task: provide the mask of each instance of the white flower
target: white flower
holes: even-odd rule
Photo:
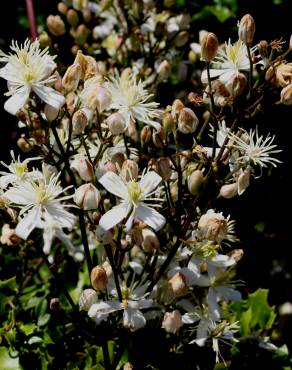
[[[210,77],[213,78],[218,77],[224,83],[228,81],[232,76],[235,72],[244,71],[249,71],[250,65],[246,45],[240,40],[239,40],[233,44],[231,44],[230,38],[228,42],[229,43],[225,43],[224,47],[219,51],[213,61],[217,68],[210,68]],[[206,69],[202,74],[201,79],[203,83],[208,83],[207,73]]]
[[[241,128],[239,134],[229,133],[229,136],[232,141],[228,146],[238,151],[239,151],[239,155],[236,159],[236,162],[245,165],[258,165],[261,167],[267,167],[268,163],[277,168],[277,163],[281,163],[281,161],[271,156],[273,154],[281,152],[281,150],[274,150],[278,145],[272,144],[274,140],[274,136],[267,135],[267,137],[259,136],[257,129],[253,130],[251,129],[249,133],[245,130]]]
[[[161,127],[159,123],[153,120],[161,116],[161,111],[157,109],[159,104],[155,102],[149,102],[149,100],[154,94],[149,94],[145,87],[145,83],[140,80],[138,82],[136,76],[124,73],[121,76],[111,77],[105,86],[110,93],[112,97],[110,108],[118,110],[124,117],[126,121],[126,127],[128,127],[130,121],[135,121],[137,120],[154,127],[155,129],[160,130]]]
[[[59,176],[52,175],[48,181],[45,177],[36,181],[25,182],[19,183],[5,192],[5,196],[13,204],[21,208],[20,216],[25,215],[19,222],[16,229],[16,234],[23,239],[27,239],[27,238],[34,228],[45,228],[47,224],[55,223],[60,227],[72,228],[75,218],[72,214],[65,210],[65,208],[70,206],[62,204],[61,201],[71,198],[73,196],[59,196],[65,192],[68,188],[63,189],[58,180]]]
[[[9,172],[4,171],[0,171],[0,175],[2,175],[0,178],[0,188],[5,189],[10,184],[15,184],[30,180],[35,180],[41,177],[43,175],[37,170],[30,172],[28,172],[27,164],[32,161],[40,159],[40,157],[28,158],[21,162],[20,157],[16,159],[13,151],[10,152],[12,159],[10,166],[1,161],[0,163],[7,168]]]
[[[108,172],[100,178],[99,182],[110,192],[122,199],[121,203],[114,207],[101,217],[99,225],[106,230],[110,229],[127,217],[126,228],[127,232],[131,229],[134,218],[138,218],[156,231],[157,231],[163,227],[165,223],[165,218],[155,210],[149,207],[144,201],[151,200],[157,201],[157,198],[151,198],[162,179],[158,174],[152,171],[150,171],[144,175],[139,182],[131,181],[125,184],[119,176],[112,172]],[[152,207],[160,205],[158,204],[151,204]]]
[[[11,49],[14,53],[5,54],[3,51],[0,51],[0,61],[7,64],[0,69],[0,76],[6,80],[8,85],[8,91],[6,95],[11,96],[5,103],[4,108],[10,113],[15,115],[27,102],[32,91],[42,100],[56,109],[60,109],[65,101],[64,96],[47,85],[51,85],[55,82],[56,78],[52,73],[56,67],[54,60],[55,57],[50,56],[48,52],[48,47],[41,51],[38,40],[31,42],[28,38],[21,47],[13,40]]]

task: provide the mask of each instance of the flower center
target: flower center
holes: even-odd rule
[[[44,204],[48,199],[48,194],[47,194],[45,185],[41,183],[42,184],[39,184],[36,190],[36,203],[40,204]]]
[[[127,186],[128,192],[129,197],[132,202],[135,203],[139,202],[140,198],[141,200],[142,191],[141,187],[139,183],[134,181],[130,181]]]
[[[22,164],[22,163],[20,164],[16,164],[15,167],[15,174],[20,177],[27,172],[27,165],[26,163]]]

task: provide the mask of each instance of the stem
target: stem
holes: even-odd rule
[[[105,370],[109,370],[110,368],[110,359],[109,354],[107,341],[105,340],[103,341],[102,342],[102,347],[104,363]]]
[[[249,81],[250,89],[252,89],[252,80],[253,68],[253,64],[250,48],[250,47],[247,43],[246,48],[247,46],[247,51],[250,65],[249,74]]]
[[[112,252],[111,247],[110,245],[104,245],[105,250],[111,266],[113,271],[114,278],[118,296],[119,301],[121,302],[123,301],[122,294],[119,281],[118,272],[116,268]]]
[[[130,151],[127,144],[126,136],[127,135],[123,134],[123,138],[126,151],[127,158],[129,159],[130,157]]]
[[[37,31],[35,15],[34,13],[33,0],[26,0],[27,15],[28,15],[29,24],[31,36],[31,37],[34,41],[36,39],[38,35]]]
[[[211,114],[213,123],[214,125],[214,131],[213,144],[212,155],[212,159],[215,157],[216,153],[216,143],[217,135],[218,125],[217,121],[214,120],[214,116],[215,106],[213,93],[212,88],[210,73],[210,63],[206,63],[207,73],[208,83],[210,99],[211,102],[210,109]]]

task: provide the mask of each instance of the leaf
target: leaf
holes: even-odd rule
[[[0,289],[4,289],[5,288],[9,289],[13,291],[17,291],[17,289],[16,276],[13,277],[2,281],[0,281]]]
[[[26,309],[34,308],[35,307],[41,302],[43,298],[41,297],[36,297],[34,296],[30,298],[25,308]]]
[[[43,326],[47,324],[51,316],[51,315],[47,313],[41,316],[39,316],[37,323],[38,326]]]
[[[42,316],[46,313],[48,304],[46,299],[42,298],[40,302],[37,305],[35,309],[35,312],[38,317]]]
[[[38,336],[34,336],[32,337],[28,340],[28,344],[32,345],[33,344],[42,342],[44,340],[40,337]]]
[[[1,370],[20,370],[21,368],[19,364],[19,360],[18,357],[14,358],[10,357],[8,350],[6,347],[0,347],[0,360]]]
[[[23,331],[26,336],[33,334],[33,332],[37,329],[37,325],[34,323],[30,323],[26,324],[20,325],[20,330]]]

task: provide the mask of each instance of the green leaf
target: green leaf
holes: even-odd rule
[[[19,359],[10,357],[8,350],[6,347],[0,347],[0,362],[1,370],[20,370],[21,368],[19,364]]]
[[[43,299],[42,297],[36,297],[35,296],[31,297],[28,301],[28,302],[25,308],[26,309],[28,309],[36,307]]]
[[[0,289],[6,288],[9,289],[13,291],[17,291],[16,275],[15,277],[14,275],[14,277],[10,278],[9,279],[0,281]]]
[[[43,326],[47,324],[51,316],[51,315],[47,313],[41,316],[39,316],[37,323],[38,326]]]
[[[32,334],[33,334],[33,332],[37,329],[37,325],[34,323],[30,323],[26,324],[20,325],[20,330],[23,331],[26,336],[28,336]]]
[[[33,344],[42,342],[44,340],[40,337],[38,336],[34,336],[32,337],[28,340],[28,344],[32,345]]]
[[[35,308],[35,312],[38,317],[42,316],[46,313],[48,304],[46,299],[42,298],[40,302],[39,302]]]

